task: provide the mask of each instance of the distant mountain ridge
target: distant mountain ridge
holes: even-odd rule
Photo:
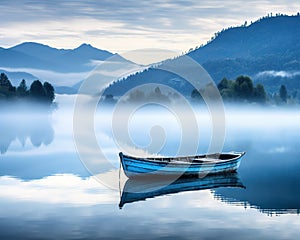
[[[25,42],[10,48],[5,49],[3,48],[0,49],[0,67],[15,68],[26,68],[48,70],[64,73],[65,72],[80,72],[89,71],[94,68],[91,64],[91,61],[94,60],[102,61],[106,59],[115,55],[108,51],[95,48],[88,44],[83,44],[78,47],[74,49],[59,49],[53,48],[43,44],[31,42]]]
[[[55,88],[57,93],[75,94],[78,90],[78,83],[82,81],[87,74],[95,68],[95,62],[100,61],[104,61],[112,57],[112,61],[129,62],[121,56],[105,50],[98,49],[88,44],[82,44],[78,47],[73,49],[57,49],[43,44],[32,42],[25,42],[9,48],[0,48],[0,72],[4,72],[15,85],[18,85],[21,80],[25,79],[29,85],[34,80],[38,79],[51,82]]]

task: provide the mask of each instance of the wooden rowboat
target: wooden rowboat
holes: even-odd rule
[[[168,176],[172,175],[185,176],[215,174],[227,172],[235,172],[240,164],[241,158],[246,152],[219,153],[213,154],[190,156],[182,157],[165,157],[143,158],[139,158],[131,156],[125,155],[121,152],[119,154],[122,166],[125,173],[128,178],[144,176],[151,175],[157,175]]]

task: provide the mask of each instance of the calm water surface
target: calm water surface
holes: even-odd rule
[[[0,160],[0,239],[97,239],[101,238],[150,239],[156,238],[217,239],[297,239],[300,232],[300,140],[299,136],[300,124],[300,111],[275,109],[269,110],[261,109],[256,111],[230,110],[226,111],[226,134],[224,151],[246,151],[234,182],[226,185],[215,182],[204,189],[199,188],[193,191],[163,191],[155,197],[148,195],[146,200],[137,199],[119,208],[120,198],[119,190],[106,187],[86,169],[77,154],[72,132],[72,111],[73,96],[58,96],[59,109],[49,116],[38,116],[29,118],[6,114],[1,117]],[[164,128],[166,137],[165,147],[161,149],[161,155],[173,155],[180,144],[180,127],[170,114],[162,115],[149,121],[139,121],[146,114],[142,111],[140,115],[133,117],[129,126],[132,139],[137,145],[143,147],[149,143],[149,127],[155,122]],[[118,153],[119,149],[113,139],[109,121],[101,113],[97,113],[95,128],[98,141],[102,147],[113,168],[119,167]],[[208,149],[210,129],[208,115],[199,113],[200,145],[197,152],[203,152]],[[121,191],[126,185],[125,180],[121,185]]]

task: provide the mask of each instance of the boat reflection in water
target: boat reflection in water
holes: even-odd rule
[[[194,191],[212,189],[223,187],[232,187],[245,188],[239,178],[236,172],[231,173],[212,175],[208,175],[202,178],[193,177],[187,178],[180,178],[174,181],[169,178],[156,176],[151,178],[149,177],[138,178],[128,179],[125,184],[121,195],[121,199],[119,205],[120,209],[126,204],[145,200],[149,198],[152,198],[169,194],[175,194],[181,192],[190,191]]]

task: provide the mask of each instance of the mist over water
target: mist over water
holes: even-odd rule
[[[172,156],[178,155],[179,146],[183,145],[187,153],[195,135],[198,143],[195,154],[202,154],[207,152],[211,143],[212,134],[216,134],[212,130],[211,114],[207,108],[194,105],[192,115],[179,106],[175,110],[154,104],[149,104],[136,109],[128,114],[126,109],[118,113],[116,108],[100,107],[92,111],[93,115],[95,136],[99,147],[103,150],[107,158],[115,168],[119,168],[119,160],[118,153],[125,148],[130,154]],[[78,159],[74,139],[73,118],[75,95],[57,95],[58,108],[50,113],[42,113],[31,111],[1,111],[1,151],[3,159],[9,156],[33,155],[70,154]],[[296,109],[259,107],[231,106],[225,106],[225,135],[222,152],[235,151],[246,151],[248,156],[262,150],[266,153],[283,153],[291,151],[297,151],[299,143],[298,138],[298,133],[300,126],[300,111]],[[179,114],[188,120],[194,118],[196,122],[197,132],[195,126],[181,121]],[[87,127],[83,125],[81,129],[82,137],[89,138],[85,134]],[[189,132],[189,138],[182,138],[183,131]],[[159,143],[153,149],[149,148],[154,141]],[[86,112],[82,111],[82,118],[87,118]],[[91,100],[87,96],[87,103]]]
[[[73,132],[74,95],[58,95],[56,99],[58,106],[57,110],[47,114],[33,114],[27,111],[9,112],[1,111],[0,126],[0,144],[1,148],[0,163],[0,200],[2,207],[0,211],[0,237],[10,238],[23,236],[54,239],[59,238],[140,237],[147,231],[150,235],[145,238],[154,238],[160,236],[170,236],[198,238],[200,233],[205,237],[217,237],[221,231],[223,239],[232,239],[233,235],[252,238],[258,234],[267,238],[281,239],[274,229],[284,230],[287,238],[293,238],[299,231],[300,192],[298,188],[300,181],[300,149],[299,131],[300,127],[300,113],[298,109],[234,106],[225,106],[226,132],[223,151],[247,151],[241,163],[237,176],[246,188],[227,187],[170,194],[126,204],[121,211],[118,207],[120,197],[119,192],[106,187],[91,175],[90,169],[86,169],[76,150]],[[93,127],[98,146],[102,149],[110,165],[110,169],[97,166],[98,174],[105,174],[109,171],[119,170],[119,153],[125,145],[128,151],[140,155],[156,154],[166,156],[176,155],[180,145],[184,144],[187,151],[193,142],[182,142],[182,123],[173,111],[158,105],[143,106],[131,113],[130,117],[117,113],[115,109],[99,107],[95,111]],[[192,139],[198,134],[199,142],[196,153],[205,153],[209,148],[212,135],[212,124],[209,110],[204,107],[194,106],[194,115],[198,128],[197,133],[192,126],[184,126]],[[97,151],[87,148],[89,154],[101,164],[101,159],[97,159]],[[176,111],[188,119],[190,116],[182,109],[176,108]],[[130,135],[129,142],[123,142],[125,137],[117,134],[121,133]],[[118,123],[123,127],[123,120],[128,127],[119,132]],[[49,233],[49,226],[56,229],[55,233]],[[83,137],[87,126],[82,126],[81,132]],[[152,144],[156,138],[160,140],[158,146]],[[118,117],[118,121],[112,122],[113,116]],[[81,118],[88,117],[82,112]]]

